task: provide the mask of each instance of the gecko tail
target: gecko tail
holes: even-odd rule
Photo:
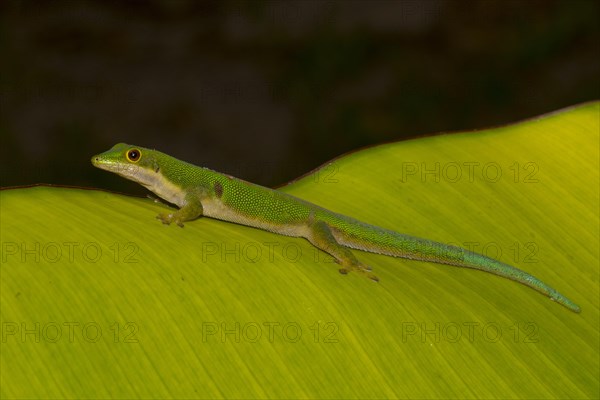
[[[529,273],[507,264],[480,254],[458,247],[416,237],[401,234],[397,232],[367,224],[356,220],[335,218],[332,224],[332,232],[338,243],[350,248],[391,256],[463,267],[479,270],[510,279],[527,286],[543,294],[572,311],[578,313],[582,310],[579,306],[562,294]]]
[[[459,266],[477,269],[504,277],[525,285],[547,296],[552,300],[564,306],[575,313],[582,312],[579,306],[565,296],[536,277],[524,271],[512,266],[499,261],[471,251],[464,250],[464,261]]]

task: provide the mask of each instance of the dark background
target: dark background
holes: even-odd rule
[[[162,150],[178,158],[270,186],[284,183],[343,153],[365,146],[441,131],[468,130],[509,123],[600,97],[600,2],[595,0],[539,1],[530,0],[474,1],[413,0],[401,1],[152,1],[1,1],[0,6],[0,82],[1,186],[43,183],[90,186],[142,194],[144,189],[91,166],[89,158],[121,141]]]

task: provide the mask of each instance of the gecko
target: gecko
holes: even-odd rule
[[[287,193],[248,182],[235,177],[191,164],[155,150],[120,142],[107,151],[92,157],[91,161],[94,166],[117,174],[142,185],[169,203],[176,205],[179,209],[160,214],[156,217],[166,225],[174,223],[181,227],[187,222],[204,216],[260,229],[281,235],[305,238],[315,247],[331,255],[340,266],[339,272],[343,274],[353,271],[365,276],[374,281],[378,281],[371,268],[358,260],[351,250],[353,249],[390,256],[476,269],[510,279],[532,288],[576,313],[580,313],[580,307],[572,301],[542,281],[522,270],[489,257],[459,247],[408,235],[366,223],[348,216],[337,213]]]

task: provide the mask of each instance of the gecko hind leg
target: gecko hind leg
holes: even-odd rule
[[[380,280],[371,272],[371,268],[359,262],[350,249],[339,244],[334,237],[329,226],[324,222],[321,221],[311,224],[311,233],[308,240],[316,247],[332,256],[341,267],[338,272],[345,274],[351,271],[355,271],[360,273],[370,279],[376,282]]]

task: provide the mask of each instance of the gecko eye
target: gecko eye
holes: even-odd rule
[[[128,160],[135,163],[135,162],[139,161],[139,160],[141,156],[141,151],[137,149],[134,148],[127,151],[126,156]]]

